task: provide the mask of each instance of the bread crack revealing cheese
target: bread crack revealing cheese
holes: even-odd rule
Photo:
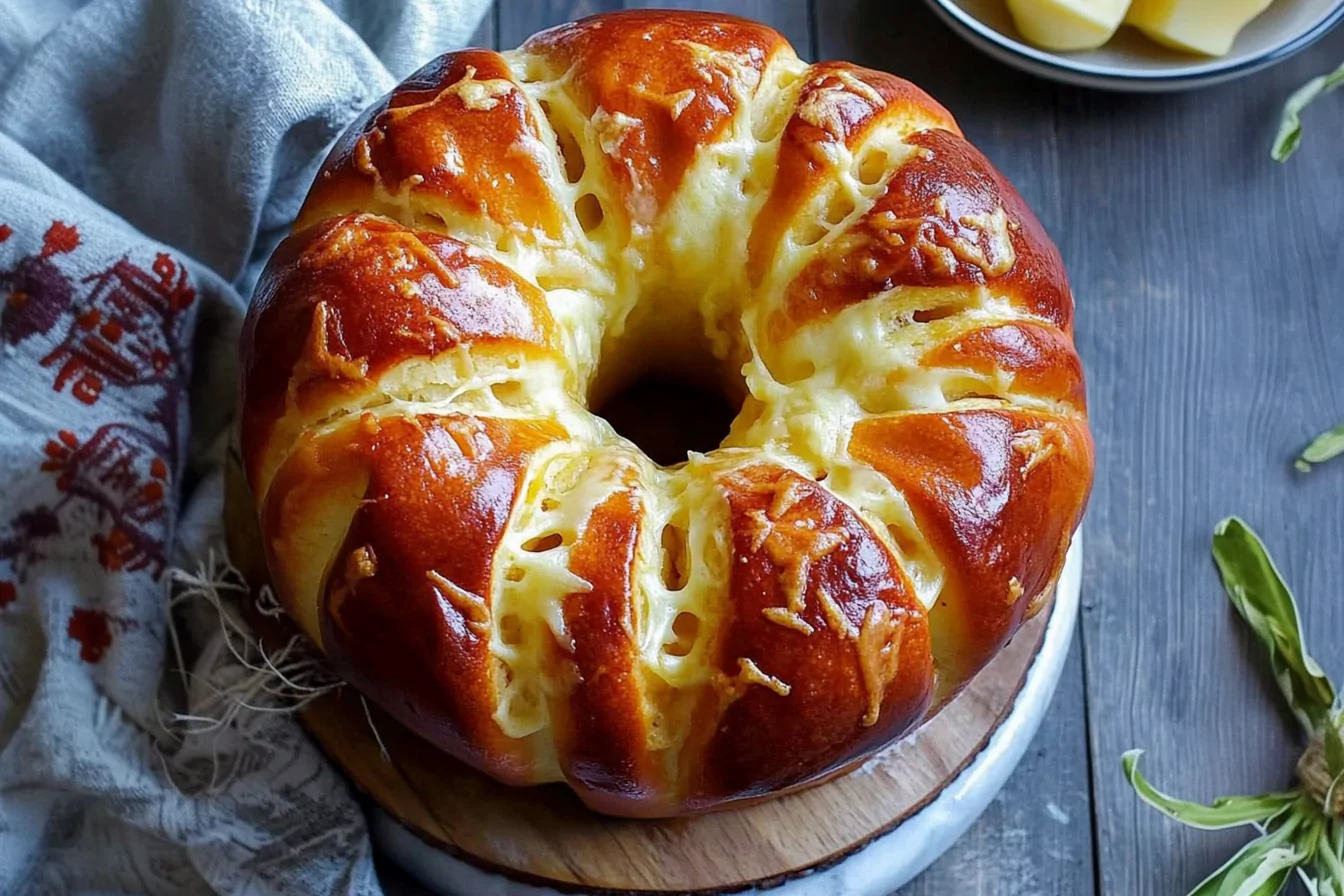
[[[903,736],[953,696],[1047,599],[1088,496],[1093,464],[1081,369],[1071,338],[1073,303],[1058,254],[1025,203],[934,100],[901,78],[835,61],[808,66],[775,31],[744,20],[704,13],[629,10],[544,31],[510,54],[474,49],[445,55],[406,80],[339,140],[258,286],[242,338],[241,446],[273,582],[284,609],[345,677],[399,721],[455,757],[511,784],[564,781],[596,810],[643,817],[700,810],[809,783]],[[742,408],[720,448],[664,469],[589,410],[648,370],[671,371],[719,388]]]

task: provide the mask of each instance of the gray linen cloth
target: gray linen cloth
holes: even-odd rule
[[[0,893],[379,893],[364,822],[347,787],[288,715],[242,712],[227,726],[210,725],[226,704],[217,693],[244,678],[208,604],[182,627],[189,677],[166,674],[174,648],[167,598],[176,565],[194,570],[217,544],[221,503],[220,448],[234,406],[236,331],[258,269],[290,223],[325,149],[355,115],[417,66],[467,41],[486,8],[484,0],[0,0]]]

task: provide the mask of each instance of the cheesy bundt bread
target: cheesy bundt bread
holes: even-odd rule
[[[1093,462],[1080,364],[1071,340],[1073,303],[1059,255],[1021,198],[932,99],[905,80],[845,63],[804,64],[775,30],[722,15],[642,11],[601,15],[535,35],[518,51],[463,50],[432,61],[365,114],[338,142],[258,287],[242,339],[241,448],[275,587],[286,611],[347,679],[398,720],[446,752],[508,783],[566,782],[596,811],[653,817],[704,809],[814,781],[903,736],[965,684],[1048,598],[1090,490]],[[718,389],[742,408],[720,448],[667,469],[656,465],[590,410],[650,370]]]

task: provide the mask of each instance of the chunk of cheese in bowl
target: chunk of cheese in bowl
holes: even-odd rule
[[[1018,29],[1026,40],[1045,49],[1067,51],[1095,49],[1108,42],[1124,20],[1131,0],[1006,0]],[[1222,0],[1210,0],[1215,4]]]
[[[1124,21],[1138,27],[1154,40],[1178,50],[1214,56],[1223,56],[1230,52],[1237,36],[1248,23],[1267,9],[1274,0],[1134,0]]]
[[[1157,42],[1180,51],[1217,57],[1228,54],[1242,29],[1270,6],[1273,0],[1005,0],[1021,35],[1035,46],[1054,51],[1081,51],[1099,48],[1108,42],[1122,24],[1133,25]]]

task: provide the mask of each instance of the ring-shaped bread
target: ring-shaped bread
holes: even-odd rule
[[[1048,598],[1090,490],[1093,462],[1080,364],[1072,342],[1072,299],[1058,253],[1025,203],[934,100],[903,79],[844,63],[804,64],[775,30],[725,15],[623,11],[542,32],[512,53],[473,49],[443,55],[398,86],[341,137],[259,285],[243,335],[241,447],[274,584],[285,610],[349,681],[394,717],[451,755],[511,784],[565,781],[596,810],[644,817],[705,809],[815,781],[901,737],[958,691]],[[723,446],[670,469],[657,466],[588,409],[650,369],[713,385],[742,404]]]

